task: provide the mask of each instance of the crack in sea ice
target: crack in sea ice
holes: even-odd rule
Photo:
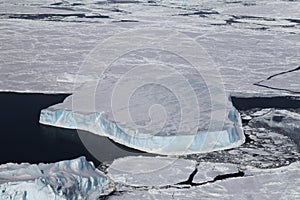
[[[299,67],[289,70],[274,74],[268,77],[264,80],[259,81],[255,83],[254,84],[254,85],[267,88],[270,89],[285,91],[291,93],[296,94],[300,94],[300,92],[285,88],[276,87],[272,86],[269,86],[263,83],[274,78],[278,76],[279,76],[290,73],[298,71],[300,71],[300,66],[297,66]]]
[[[200,186],[217,182],[223,180],[239,177],[243,177],[245,174],[244,172],[238,169],[236,165],[231,165],[220,163],[197,163],[194,170],[189,175],[186,181],[182,181],[177,183],[173,183],[161,185],[147,185],[146,182],[144,186],[141,182],[141,185],[132,185],[131,181],[134,179],[140,179],[138,172],[135,176],[134,173],[130,179],[127,175],[118,174],[122,176],[122,180],[129,180],[124,182],[119,182],[113,178],[116,186],[112,192],[106,195],[101,197],[100,199],[107,199],[112,196],[119,196],[128,192],[137,191],[143,191],[145,192],[151,190],[157,190],[172,189],[179,190],[193,188]],[[112,176],[118,177],[115,171],[111,171],[106,174],[112,178]],[[151,175],[147,174],[142,175],[151,179]],[[141,159],[147,157],[135,157]],[[160,159],[167,159],[169,158],[164,158],[160,157]],[[115,163],[116,165],[120,165],[121,163]],[[128,157],[129,161],[133,158]],[[185,161],[180,159],[179,161],[181,162]],[[194,177],[199,174],[199,177]],[[181,173],[185,173],[182,170]],[[155,160],[156,158],[152,158]],[[160,177],[160,175],[157,176]]]
[[[198,172],[198,168],[194,168],[196,169],[192,172],[187,180],[176,184],[177,185],[183,185],[198,186],[207,184],[216,182],[217,181],[223,180],[231,178],[240,177],[242,177],[246,174],[242,171],[239,171],[235,173],[229,173],[221,174],[216,176],[211,180],[206,181],[202,182],[194,182],[194,178],[197,173],[199,173],[201,172]]]

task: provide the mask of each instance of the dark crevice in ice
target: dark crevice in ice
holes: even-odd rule
[[[190,13],[185,13],[179,14],[177,15],[183,16],[198,15],[206,15],[219,14],[219,12],[215,11],[208,10],[206,11],[202,10],[204,11],[198,11]]]
[[[193,182],[189,185],[194,186],[198,186],[207,184],[216,182],[222,180],[233,178],[240,177],[244,177],[245,173],[241,171],[240,171],[236,173],[233,173],[221,175],[216,176],[213,180],[200,183],[193,183]]]
[[[45,7],[41,7],[44,8],[52,9],[59,10],[74,11],[76,10],[74,9],[69,7],[63,6],[65,7],[58,7],[54,6],[56,7],[52,6],[47,6]]]
[[[285,19],[288,21],[295,23],[300,24],[300,19]]]
[[[130,14],[132,13],[125,10],[122,10],[118,8],[112,8],[114,9],[110,9],[110,11],[114,12],[123,13]]]
[[[72,3],[71,6],[82,6],[86,4],[83,3]]]
[[[237,20],[244,19],[250,19],[250,20],[252,19],[257,20],[272,21],[276,21],[276,19],[272,18],[261,17],[257,16],[240,15],[230,15],[231,17],[227,19],[225,19],[226,24],[210,24],[213,25],[228,25],[241,23],[245,23],[246,22],[239,21]],[[250,29],[259,30],[265,30],[269,29],[266,27],[260,27],[262,28],[252,28]]]
[[[152,0],[148,0],[147,3],[154,4],[158,3],[157,2]]]
[[[198,170],[197,166],[194,171],[190,174],[189,178],[185,181],[178,183],[178,185],[192,185],[193,183],[194,176],[197,174]]]
[[[243,3],[243,1],[225,1],[225,4],[238,4]]]
[[[300,70],[300,66],[297,67],[297,68],[289,70],[274,74],[270,76],[264,80],[259,81],[255,83],[254,84],[254,85],[270,89],[284,91],[294,94],[300,94],[300,92],[297,92],[292,90],[275,87],[269,86],[263,84],[264,81],[269,80],[277,76],[298,71]]]
[[[270,29],[266,27],[261,27],[259,28],[251,28],[249,29],[256,30],[260,30],[264,31]]]
[[[83,13],[65,14],[57,14],[53,13],[51,14],[0,14],[0,17],[5,18],[14,19],[18,19],[37,20],[50,20],[57,21],[60,19],[67,17],[87,18],[109,18],[109,16],[105,15],[87,15]]]
[[[101,5],[105,4],[103,5],[108,4],[132,4],[141,3],[140,1],[132,0],[109,0],[105,1],[100,1],[93,3],[96,4]]]
[[[123,194],[121,193],[127,192],[133,190],[140,190],[159,189],[168,189],[172,188],[177,189],[186,189],[212,183],[223,180],[233,178],[240,177],[244,177],[245,173],[243,171],[239,171],[235,173],[233,173],[217,175],[214,179],[207,181],[199,183],[194,183],[193,180],[195,176],[198,172],[198,164],[195,169],[190,175],[187,180],[173,185],[155,186],[136,186],[126,185],[122,184],[123,189],[121,190],[116,189],[109,194],[101,197],[100,199],[104,200],[109,198],[109,196],[115,195],[117,196]]]
[[[197,167],[191,174],[188,179],[188,180],[175,184],[178,185],[184,185],[197,186],[204,185],[209,183],[213,183],[217,181],[223,180],[231,178],[242,177],[246,174],[245,173],[241,171],[235,173],[225,174],[220,175],[216,176],[213,180],[208,181],[199,183],[194,183],[193,181],[194,177],[198,171]]]
[[[58,2],[50,4],[51,5],[55,6],[62,5],[64,3],[62,2]]]
[[[276,76],[281,75],[292,72],[300,70],[300,66],[297,67],[297,68],[289,70],[282,72],[269,76],[266,80],[270,80],[272,78]]]
[[[136,20],[124,19],[123,19],[122,20],[114,21],[112,22],[117,23],[123,22],[136,23],[140,21]]]
[[[215,180],[209,181],[208,181],[209,183],[218,181],[231,178],[242,177],[246,174],[245,173],[241,171],[239,171],[239,172],[227,174],[221,175],[216,176],[214,179]],[[204,183],[199,183],[202,184]]]
[[[276,21],[276,19],[272,18],[261,17],[257,16],[252,16],[248,15],[250,16],[246,15],[232,15],[233,18],[238,19],[257,19],[267,21]]]
[[[251,2],[250,2],[246,2],[242,4],[245,6],[254,6],[258,4]]]
[[[54,3],[51,3],[50,6],[59,6],[63,5],[70,6],[81,6],[85,5],[85,4],[77,2],[76,3],[62,2],[58,2]],[[49,7],[52,8],[54,7]]]

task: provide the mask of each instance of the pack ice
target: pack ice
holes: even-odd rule
[[[109,180],[103,173],[96,169],[92,163],[87,161],[83,156],[74,160],[62,161],[56,163],[46,164],[32,164],[27,163],[17,164],[11,163],[0,165],[0,187],[1,195],[0,199],[30,199],[34,200],[47,199],[84,199],[88,198],[95,199],[108,192],[110,184]]]

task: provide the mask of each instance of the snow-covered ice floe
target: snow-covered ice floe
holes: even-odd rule
[[[131,156],[117,159],[109,166],[108,170],[108,174],[114,182],[121,184],[133,186],[145,186],[149,187],[154,186],[160,187],[159,186],[173,185],[177,183],[185,181],[189,176],[195,169],[196,165],[196,161],[183,159],[164,157],[157,157]]]
[[[124,200],[129,199],[211,199],[239,199],[243,200],[250,199],[282,199],[286,200],[293,199],[299,199],[300,195],[300,162],[291,163],[291,165],[274,169],[262,169],[246,166],[241,176],[235,177],[229,175],[239,171],[237,165],[230,165],[223,163],[212,163],[200,162],[196,173],[191,181],[194,185],[183,187],[179,187],[181,179],[177,179],[178,184],[173,184],[177,176],[172,179],[168,178],[166,182],[170,184],[163,187],[149,187],[149,182],[153,182],[151,177],[154,172],[150,172],[147,177],[146,175],[151,167],[147,159],[145,163],[140,157],[140,168],[145,173],[124,173],[123,180],[121,174],[117,171],[113,170],[109,170],[108,175],[112,177],[117,177],[116,181],[120,181],[120,183],[135,186],[134,182],[144,180],[146,187],[135,190],[120,190],[123,192],[111,195],[109,199],[120,199]],[[122,161],[118,160],[112,166],[122,163],[121,169],[126,170],[130,169],[132,158],[124,158]],[[183,159],[179,159],[177,165],[180,163],[183,167],[174,169],[180,175],[186,174],[184,165],[189,163]],[[171,176],[171,172],[161,172],[157,169],[160,179]],[[162,163],[154,159],[158,165]],[[172,162],[167,167],[172,168]],[[129,164],[128,168],[122,166]],[[149,180],[145,181],[148,176]],[[221,175],[225,175],[218,179]],[[192,167],[194,167],[192,162]]]
[[[81,157],[73,160],[61,161],[56,163],[46,164],[33,164],[25,163],[19,164],[9,163],[0,165],[0,199],[8,199],[12,200],[23,199],[39,200],[44,199],[86,199],[88,198],[95,199],[110,192],[113,188],[109,180],[104,173],[96,169],[92,163],[87,161],[84,157]]]
[[[140,187],[162,187],[176,185],[179,183],[184,183],[189,179],[190,175],[194,173],[193,180],[190,182],[199,183],[215,180],[213,179],[220,175],[231,174],[239,172],[238,166],[234,164],[227,163],[223,163],[203,162],[198,163],[194,160],[190,160],[181,158],[159,157],[131,156],[114,160],[107,170],[107,175],[116,183],[127,186]]]

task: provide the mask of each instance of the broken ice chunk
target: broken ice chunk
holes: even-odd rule
[[[112,163],[108,169],[108,174],[115,182],[120,183],[125,185],[136,186],[160,186],[173,185],[177,183],[185,181],[189,178],[190,174],[194,171],[196,166],[196,162],[192,160],[188,160],[175,158],[163,157],[143,157],[141,156],[135,157],[131,157],[119,158]]]
[[[0,183],[1,199],[10,199],[14,200],[21,199],[30,199],[34,200],[47,199],[70,199],[93,198],[95,199],[110,192],[110,181],[104,174],[95,168],[93,164],[87,161],[83,156],[77,159],[62,161],[56,163],[46,164],[28,164],[30,163],[15,164],[11,163],[0,165]]]
[[[280,130],[280,134],[281,133],[287,136],[293,140],[299,147],[300,145],[300,138],[299,134],[300,130],[300,114],[296,112],[280,109],[271,109],[269,112],[259,117],[253,118],[250,122],[251,126],[254,127],[264,127],[268,129],[275,130]]]

